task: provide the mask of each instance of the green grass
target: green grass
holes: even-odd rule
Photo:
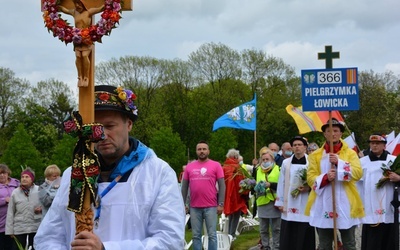
[[[258,227],[254,227],[254,229],[250,231],[243,232],[239,235],[237,236],[235,241],[232,243],[231,248],[233,250],[248,250],[249,248],[257,245],[260,237],[259,230],[259,228]]]
[[[254,229],[249,231],[242,232],[241,234],[237,236],[235,241],[233,241],[231,246],[231,250],[247,250],[251,247],[256,246],[259,240],[259,229],[258,227],[254,227]],[[186,230],[185,234],[185,238],[188,243],[190,241],[192,236],[192,232],[188,230]]]

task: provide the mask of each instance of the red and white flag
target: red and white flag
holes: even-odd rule
[[[387,145],[391,143],[395,138],[395,131],[392,131],[390,134],[386,135]]]
[[[355,139],[354,132],[352,132],[351,135],[350,135],[344,139],[344,140],[348,146],[348,147],[352,149],[358,153],[359,151],[359,149],[357,143],[356,144],[354,137]]]
[[[391,141],[391,142],[387,144],[386,149],[389,153],[395,156],[399,155],[400,153],[400,132],[395,138],[395,139]]]

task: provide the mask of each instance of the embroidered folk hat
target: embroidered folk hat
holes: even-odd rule
[[[136,99],[136,95],[130,90],[124,89],[121,87],[117,87],[109,85],[99,85],[95,87],[95,111],[99,111],[108,110],[117,111],[121,112],[125,114],[133,121],[137,120],[138,115],[138,111],[137,107],[134,102]]]
[[[385,136],[376,134],[374,134],[370,136],[368,140],[368,143],[373,142],[383,142],[385,145],[387,142],[387,140]]]
[[[297,140],[298,140],[302,141],[305,146],[308,146],[308,142],[306,138],[301,136],[296,136],[290,140],[290,143],[293,148],[293,142]]]
[[[345,129],[344,124],[344,123],[339,121],[335,118],[332,118],[332,126],[334,126],[339,127],[341,132],[343,133]],[[321,129],[323,133],[324,131],[325,133],[325,130],[328,126],[329,128],[329,120],[325,123],[327,124],[322,125]]]

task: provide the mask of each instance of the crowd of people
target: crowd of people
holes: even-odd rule
[[[57,165],[51,165],[46,168],[45,173],[45,181],[39,186],[35,184],[35,173],[30,167],[26,167],[21,173],[20,180],[11,177],[11,170],[6,164],[0,164],[0,250],[19,250],[18,245],[30,247],[32,249],[34,249],[33,245],[34,237],[42,220],[47,210],[51,205],[58,188],[61,172]]]
[[[259,150],[259,158],[252,160],[252,165],[244,164],[239,150],[229,148],[224,162],[220,163],[209,158],[210,150],[207,141],[199,141],[196,146],[197,159],[188,163],[178,177],[174,170],[164,161],[156,156],[153,150],[129,135],[138,114],[134,92],[111,86],[101,85],[95,87],[95,122],[103,125],[104,138],[95,144],[96,159],[86,160],[91,164],[88,169],[80,169],[81,163],[76,162],[62,173],[56,165],[49,165],[44,172],[45,180],[40,186],[35,184],[35,173],[29,166],[21,172],[20,180],[12,178],[10,168],[4,164],[0,164],[0,249],[17,249],[17,242],[37,250],[68,249],[183,249],[185,240],[185,212],[190,214],[190,223],[194,250],[203,250],[203,224],[207,228],[207,250],[218,250],[217,224],[219,215],[223,213],[228,217],[227,232],[233,240],[237,237],[238,227],[241,216],[248,213],[251,207],[259,222],[259,241],[250,249],[313,250],[330,250],[338,233],[344,250],[356,250],[355,229],[362,225],[361,250],[379,249],[384,250],[394,249],[399,235],[394,235],[394,209],[390,202],[395,198],[395,189],[400,183],[400,164],[395,156],[389,154],[385,149],[387,141],[384,135],[374,134],[368,138],[369,150],[365,156],[359,155],[342,140],[344,125],[335,119],[322,126],[325,142],[321,145],[310,143],[303,136],[295,136],[280,146],[272,142]],[[82,192],[81,179],[93,181],[88,189],[95,187],[98,194],[92,205],[95,214],[93,231],[77,231],[77,221],[70,201],[81,204],[82,200],[70,200],[73,196]]]
[[[202,225],[199,221],[205,220],[209,239],[207,249],[217,249],[216,234],[217,214],[223,213],[228,216],[229,228],[228,233],[235,239],[240,216],[247,213],[249,206],[254,205],[253,214],[258,216],[260,239],[257,245],[249,249],[314,250],[331,250],[335,244],[339,249],[356,250],[356,228],[361,227],[362,237],[359,247],[363,250],[382,249],[394,249],[396,240],[400,236],[394,234],[394,208],[391,204],[396,186],[400,185],[400,175],[393,170],[400,168],[400,163],[395,161],[396,157],[388,153],[385,148],[387,142],[384,135],[374,134],[368,138],[369,152],[366,156],[359,155],[342,140],[345,125],[333,118],[330,125],[328,121],[321,128],[326,141],[320,147],[314,142],[309,143],[305,137],[297,136],[279,146],[274,142],[260,149],[258,159],[253,159],[253,168],[244,167],[238,150],[230,149],[222,165],[208,158],[210,150],[206,142],[200,142],[197,146],[198,160],[188,164],[182,174],[182,193],[185,200],[189,189],[192,195],[187,205],[187,212],[196,217],[196,222],[192,223],[193,243],[193,250],[201,250]],[[255,182],[250,192],[256,197],[253,205],[249,200],[249,195],[239,183],[248,178],[248,173]]]

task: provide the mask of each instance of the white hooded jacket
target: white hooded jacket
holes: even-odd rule
[[[152,150],[148,150],[144,160],[137,166],[133,170],[126,182],[120,182],[107,193],[101,200],[101,215],[98,226],[94,232],[102,241],[106,250],[139,249],[183,249],[184,243],[185,210],[175,171],[165,162],[158,158]],[[53,203],[39,228],[34,241],[36,250],[64,250],[71,249],[70,245],[75,235],[75,214],[66,209],[68,203],[71,167],[64,172],[61,184]],[[109,185],[109,182],[99,183],[99,194]]]

